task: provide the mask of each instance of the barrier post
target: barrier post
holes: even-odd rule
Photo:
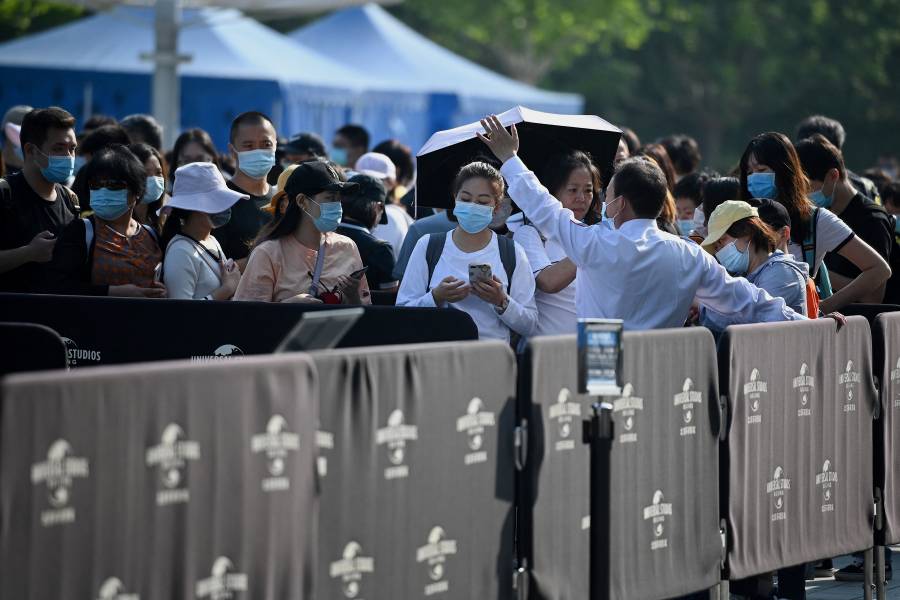
[[[610,514],[611,500],[610,493],[611,453],[613,437],[612,404],[608,402],[595,402],[592,406],[593,413],[590,421],[585,421],[586,433],[586,442],[590,444],[590,516],[591,520],[590,537],[590,600],[608,600],[610,596]]]
[[[870,548],[864,551],[864,600],[872,600],[872,590],[874,586],[873,575],[873,548]]]

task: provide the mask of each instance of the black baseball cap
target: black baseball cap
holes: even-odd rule
[[[286,143],[280,145],[279,150],[287,154],[310,154],[319,157],[327,157],[324,141],[317,135],[313,133],[301,133],[294,136]]]
[[[326,162],[321,160],[312,160],[297,165],[285,184],[285,190],[289,197],[293,198],[302,193],[309,196],[326,191],[353,193],[358,188],[358,184],[342,181],[336,169]]]
[[[387,194],[386,190],[381,180],[369,175],[358,173],[349,178],[349,182],[359,185],[357,190],[351,194],[353,198],[368,202],[385,203]],[[379,224],[388,224],[387,212],[383,211]]]
[[[780,202],[770,199],[752,199],[748,203],[757,208],[761,220],[774,229],[778,230],[791,225],[791,221],[790,216],[787,210]]]

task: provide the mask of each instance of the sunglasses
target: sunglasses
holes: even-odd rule
[[[93,190],[97,190],[104,188],[114,191],[118,191],[127,188],[127,184],[123,181],[119,180],[95,180],[89,182],[89,189]]]

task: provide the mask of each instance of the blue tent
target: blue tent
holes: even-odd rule
[[[383,137],[399,137],[413,143],[432,133],[427,130],[427,97],[421,93],[399,91],[296,43],[233,9],[204,8],[185,10],[179,38],[179,52],[193,57],[179,68],[182,91],[181,111],[183,127],[201,127],[209,132],[219,148],[225,149],[232,117],[246,110],[260,110],[271,115],[281,135],[288,136],[300,131],[313,131],[327,136],[346,122],[363,122]],[[150,112],[152,63],[140,57],[154,50],[154,11],[152,7],[122,6],[60,27],[0,45],[0,108],[16,104],[64,106],[79,119],[98,112],[120,118],[132,113]]]
[[[583,97],[573,94],[555,93],[539,89],[500,75],[455,54],[424,37],[392,16],[379,6],[370,4],[336,12],[290,34],[291,38],[307,47],[322,53],[348,67],[356,68],[388,85],[401,89],[429,94],[429,131],[444,130],[476,120],[489,113],[498,113],[517,105],[552,113],[581,113],[583,106]]]

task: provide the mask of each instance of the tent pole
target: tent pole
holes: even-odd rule
[[[152,99],[152,112],[163,128],[163,148],[172,148],[180,128],[180,84],[177,72],[177,66],[180,61],[177,52],[177,45],[181,16],[181,0],[157,0],[155,4],[155,27],[156,41],[155,45]]]

